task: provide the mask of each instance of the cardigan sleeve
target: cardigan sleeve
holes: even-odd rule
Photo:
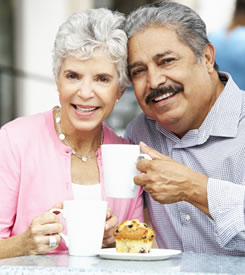
[[[20,165],[17,156],[17,152],[13,150],[7,131],[4,127],[0,131],[0,239],[7,238],[11,236],[11,229],[15,222],[16,210],[18,198],[18,189]]]
[[[144,222],[144,213],[143,196],[143,188],[141,187],[139,187],[139,192],[138,190],[137,197],[135,199],[131,199],[131,200],[128,213],[127,219],[138,219],[142,222]]]

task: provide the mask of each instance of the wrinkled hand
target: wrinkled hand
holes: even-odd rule
[[[60,222],[58,217],[55,213],[51,213],[48,211],[33,219],[31,224],[28,228],[26,232],[24,233],[26,246],[27,255],[42,254],[46,254],[53,250],[57,248],[61,240],[60,234],[57,234],[62,232],[64,228]],[[49,246],[49,237],[50,235],[54,236],[57,240],[57,244],[54,248]],[[52,208],[63,208],[63,204],[60,203],[53,206]]]
[[[117,217],[113,214],[111,209],[109,208],[108,207],[107,213],[105,226],[103,242],[103,248],[107,247],[111,247],[115,246],[115,241],[113,236],[113,232],[118,223],[118,221]]]
[[[137,164],[137,169],[143,172],[134,178],[135,185],[136,184],[143,187],[145,191],[149,193],[153,199],[163,204],[168,204],[180,201],[186,201],[195,205],[205,212],[202,208],[203,207],[207,208],[207,190],[206,192],[208,177],[193,170],[167,156],[162,154],[141,142],[140,145],[141,151],[151,156],[153,160],[140,160]]]

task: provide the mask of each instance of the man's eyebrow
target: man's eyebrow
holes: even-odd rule
[[[167,55],[172,54],[175,52],[168,50],[162,53],[157,54],[154,56],[153,57],[154,62],[155,61],[159,59],[160,58],[165,57]]]
[[[155,57],[154,55],[152,59],[155,61],[159,59],[160,58],[164,57],[170,54],[175,54],[176,56],[176,53],[172,52],[174,51],[168,50],[162,53],[156,54]],[[135,62],[135,63],[128,65],[128,69],[129,71],[134,68],[140,66],[144,66],[144,63],[139,62]]]
[[[134,68],[139,66],[143,66],[144,64],[140,62],[135,62],[135,63],[128,65],[128,69],[129,71]]]

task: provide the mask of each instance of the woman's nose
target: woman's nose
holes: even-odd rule
[[[88,98],[93,97],[94,93],[93,94],[93,89],[91,81],[87,80],[83,80],[78,88],[78,95],[83,98]]]

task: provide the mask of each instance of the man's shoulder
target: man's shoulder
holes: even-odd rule
[[[245,91],[241,90],[240,91],[242,94],[242,104],[241,108],[242,106],[241,110],[240,119],[243,120],[245,119]]]
[[[134,127],[138,127],[144,125],[145,125],[149,122],[147,121],[151,119],[150,118],[146,116],[147,115],[143,112],[142,112],[136,116],[128,125],[129,126],[133,125]]]
[[[128,124],[125,135],[126,138],[134,142],[134,143],[137,142],[137,139],[142,139],[142,136],[146,135],[149,131],[147,130],[153,125],[155,125],[155,121],[150,118],[147,116],[142,112],[134,119]]]
[[[149,122],[148,123],[149,118],[142,112],[139,114],[130,122],[129,123],[127,127],[126,131],[133,130],[137,131],[138,129],[142,129],[141,128],[146,126]]]

